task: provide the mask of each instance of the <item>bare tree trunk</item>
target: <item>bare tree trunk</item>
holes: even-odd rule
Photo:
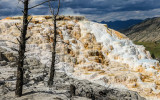
[[[25,55],[26,43],[26,39],[27,41],[26,37],[28,24],[28,6],[29,0],[24,0],[24,10],[23,14],[24,12],[23,19],[23,29],[22,29],[20,38],[19,43],[19,49],[18,62],[17,75],[16,88],[15,95],[18,97],[22,96],[23,82],[23,73],[24,75],[23,68]]]
[[[53,84],[53,82],[55,71],[55,64],[56,52],[56,48],[57,34],[57,27],[56,20],[56,16],[54,16],[54,31],[53,44],[52,43],[53,48],[52,55],[52,61],[50,71],[50,76],[48,82],[48,86],[50,86],[50,88]]]
[[[22,29],[15,24],[19,31],[21,32],[20,39],[17,39],[19,43],[19,50],[17,50],[19,55],[18,54],[18,58],[17,65],[18,63],[17,71],[17,75],[16,88],[15,95],[18,97],[22,96],[23,84],[23,76],[24,72],[23,68],[25,56],[26,42],[30,37],[31,36],[27,37],[26,38],[28,24],[31,22],[32,18],[28,20],[28,12],[29,10],[37,7],[43,4],[51,1],[56,1],[54,0],[47,0],[31,7],[30,8],[28,7],[29,3],[30,0],[17,0],[20,2],[24,4],[24,10],[22,11],[23,13],[23,24]]]
[[[57,36],[57,22],[56,24],[57,20],[58,19],[56,19],[59,13],[60,5],[60,0],[57,1],[59,1],[58,5],[58,9],[56,15],[54,9],[53,7],[52,9],[51,2],[52,1],[56,1],[54,0],[49,0],[49,5],[50,11],[52,15],[53,22],[54,26],[54,33],[53,42],[52,46],[53,44],[52,58],[51,66],[50,71],[50,76],[48,81],[48,85],[50,88],[53,84],[53,81],[55,73],[55,62],[56,58],[55,60],[56,56],[56,50]]]

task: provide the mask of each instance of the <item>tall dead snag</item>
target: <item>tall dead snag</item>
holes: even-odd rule
[[[18,64],[17,71],[17,75],[16,88],[15,95],[18,97],[22,96],[23,82],[23,75],[24,71],[23,68],[25,56],[26,46],[26,44],[27,40],[31,37],[26,37],[27,33],[27,28],[29,23],[31,22],[32,18],[28,20],[28,11],[33,8],[37,7],[47,2],[49,2],[49,0],[47,0],[41,3],[29,8],[29,6],[28,8],[29,2],[31,0],[17,0],[22,3],[23,3],[24,7],[22,13],[23,11],[23,24],[22,28],[20,27],[16,24],[15,24],[17,28],[21,33],[19,40],[17,37],[17,39],[19,43],[19,50],[17,50],[18,52],[18,57],[17,66]]]
[[[53,45],[52,52],[52,60],[50,70],[50,74],[48,82],[48,86],[52,87],[51,86],[53,85],[53,81],[55,72],[55,63],[56,53],[56,49],[57,35],[57,17],[59,13],[60,5],[60,0],[57,1],[59,1],[58,6],[58,8],[56,9],[58,9],[56,13],[55,13],[54,9],[51,5],[51,0],[49,0],[49,5],[50,11],[52,15],[52,17],[54,28],[54,33],[53,42],[52,47]]]
[[[20,39],[17,39],[19,43],[18,59],[17,75],[16,88],[15,95],[18,97],[22,96],[23,82],[23,72],[24,74],[23,69],[25,55],[26,43],[26,42],[28,38],[26,38],[28,23],[29,22],[28,19],[28,8],[29,0],[26,0],[22,1],[24,5],[24,9],[23,14],[24,12],[23,17],[23,24],[22,29],[18,28],[21,32]]]

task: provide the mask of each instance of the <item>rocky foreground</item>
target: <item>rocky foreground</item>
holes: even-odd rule
[[[48,77],[47,78],[48,70],[49,68],[42,64],[37,60],[34,58],[28,58],[25,60],[25,64],[24,68],[25,72],[24,77],[24,87],[23,96],[19,98],[16,98],[15,95],[16,77],[16,63],[15,61],[16,57],[15,57],[16,55],[13,56],[13,53],[10,52],[3,48],[0,48],[0,71],[0,100],[71,100],[91,100],[86,98],[76,96],[72,97],[70,95],[70,85],[66,83],[66,85],[64,82],[60,82],[60,80],[63,80],[60,76],[63,76],[63,73],[59,72],[57,72],[59,76],[56,77],[57,78],[55,81],[56,84],[52,87],[51,88],[47,87],[47,83]],[[0,43],[2,43],[1,41]]]
[[[104,86],[92,83],[86,80],[79,80],[71,77],[66,74],[63,70],[63,69],[58,66],[56,68],[56,73],[55,77],[54,82],[55,83],[53,87],[47,87],[48,75],[49,68],[42,64],[37,60],[34,58],[29,58],[25,60],[25,64],[24,68],[25,72],[24,81],[24,87],[23,96],[19,98],[16,98],[15,95],[16,75],[16,69],[15,60],[8,60],[8,58],[10,58],[17,59],[12,55],[14,54],[10,52],[5,49],[0,48],[1,51],[0,56],[0,63],[1,67],[0,72],[0,100],[51,100],[100,100],[129,100],[127,99],[136,100],[146,100],[137,94],[139,93],[137,93],[132,91],[124,90],[126,89],[120,90],[116,88],[104,87]],[[71,97],[70,91],[71,85],[74,85],[76,89],[75,94],[78,96],[75,96]]]
[[[120,33],[114,30],[110,29],[105,25],[92,22],[88,21],[83,17],[58,16],[58,41],[56,53],[57,53],[56,60],[57,67],[56,68],[55,86],[52,88],[48,88],[46,84],[47,84],[49,68],[51,63],[51,55],[52,41],[53,33],[52,35],[53,27],[52,29],[53,24],[50,16],[33,16],[33,19],[28,28],[28,36],[32,36],[27,43],[27,50],[25,64],[25,80],[24,93],[27,94],[23,97],[30,98],[36,98],[40,92],[41,97],[46,94],[47,99],[54,98],[57,93],[64,95],[56,95],[63,100],[70,99],[70,85],[73,84],[76,88],[76,95],[79,96],[91,98],[96,98],[96,100],[104,100],[108,99],[119,100],[117,99],[126,100],[124,99],[138,100],[151,99],[151,100],[160,98],[160,67],[158,61],[152,59],[148,51],[147,52],[143,46],[138,46],[132,43],[127,37]],[[1,87],[2,92],[7,95],[2,95],[1,98],[6,98],[14,94],[15,84],[16,66],[15,64],[17,52],[14,50],[18,48],[17,41],[16,37],[19,37],[20,33],[14,24],[16,23],[20,26],[22,22],[22,17],[10,17],[0,21],[0,39],[1,55],[3,58],[1,61],[0,77]],[[27,95],[29,91],[31,94]]]

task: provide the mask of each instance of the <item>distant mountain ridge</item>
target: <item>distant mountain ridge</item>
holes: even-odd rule
[[[137,19],[139,20],[133,19],[130,20],[122,21],[113,21],[105,22],[107,21],[102,21],[99,23],[106,24],[107,24],[109,28],[111,28],[115,30],[119,30],[117,31],[127,29],[132,26],[142,22],[144,20],[141,20]]]
[[[160,41],[160,17],[156,17],[154,18],[150,18],[143,21],[143,22],[133,26],[125,30],[122,30],[121,32],[128,36],[131,40],[135,41],[144,42],[151,42]]]

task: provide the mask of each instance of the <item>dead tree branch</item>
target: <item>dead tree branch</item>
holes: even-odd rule
[[[55,0],[48,0],[46,1],[45,1],[41,3],[36,5],[29,8],[29,10],[37,7],[45,3],[52,1],[57,1]]]

